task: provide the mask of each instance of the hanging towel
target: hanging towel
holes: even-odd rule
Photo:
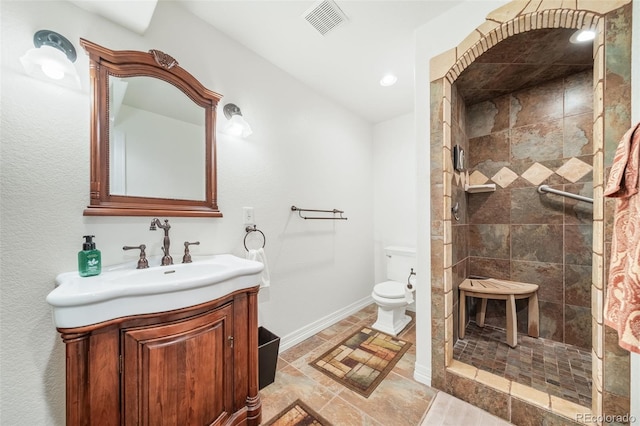
[[[270,276],[265,252],[263,248],[257,249],[251,249],[247,251],[246,256],[247,259],[260,262],[265,266],[261,274],[261,281],[260,288],[269,287],[270,285]]]
[[[605,308],[605,324],[617,330],[621,348],[640,354],[640,205],[639,180],[640,154],[640,122],[626,133],[618,145],[604,193],[606,197],[617,198],[613,226],[610,266]]]

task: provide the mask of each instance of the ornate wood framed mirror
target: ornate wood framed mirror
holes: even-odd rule
[[[80,38],[80,43],[90,57],[91,96],[90,204],[84,211],[84,216],[167,216],[222,217],[217,205],[216,160],[216,107],[222,96],[207,89],[172,57],[158,50],[142,51],[114,51]]]

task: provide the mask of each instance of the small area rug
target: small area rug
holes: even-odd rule
[[[300,400],[297,399],[268,422],[263,425],[266,426],[305,426],[309,425],[314,426],[331,426],[330,423]]]
[[[315,360],[310,363],[310,365],[343,385],[365,397],[369,396],[382,381],[412,344],[410,343],[364,326],[360,331],[347,338]]]

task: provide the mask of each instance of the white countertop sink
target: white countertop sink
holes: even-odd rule
[[[168,311],[195,305],[217,299],[238,290],[249,288],[260,284],[260,274],[265,266],[261,263],[241,258],[228,254],[206,256],[193,256],[193,263],[164,266],[152,266],[146,269],[136,269],[136,261],[103,268],[103,272],[98,276],[88,277],[80,277],[77,271],[62,273],[56,277],[56,287],[47,297],[47,302],[53,307],[54,321],[57,328],[76,328],[127,316]],[[149,264],[160,264],[160,258],[149,258]]]

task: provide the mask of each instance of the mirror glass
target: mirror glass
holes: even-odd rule
[[[157,78],[147,77],[120,77],[109,76],[109,100],[110,194],[127,196],[193,200],[205,201],[205,110],[197,105],[175,86]]]

